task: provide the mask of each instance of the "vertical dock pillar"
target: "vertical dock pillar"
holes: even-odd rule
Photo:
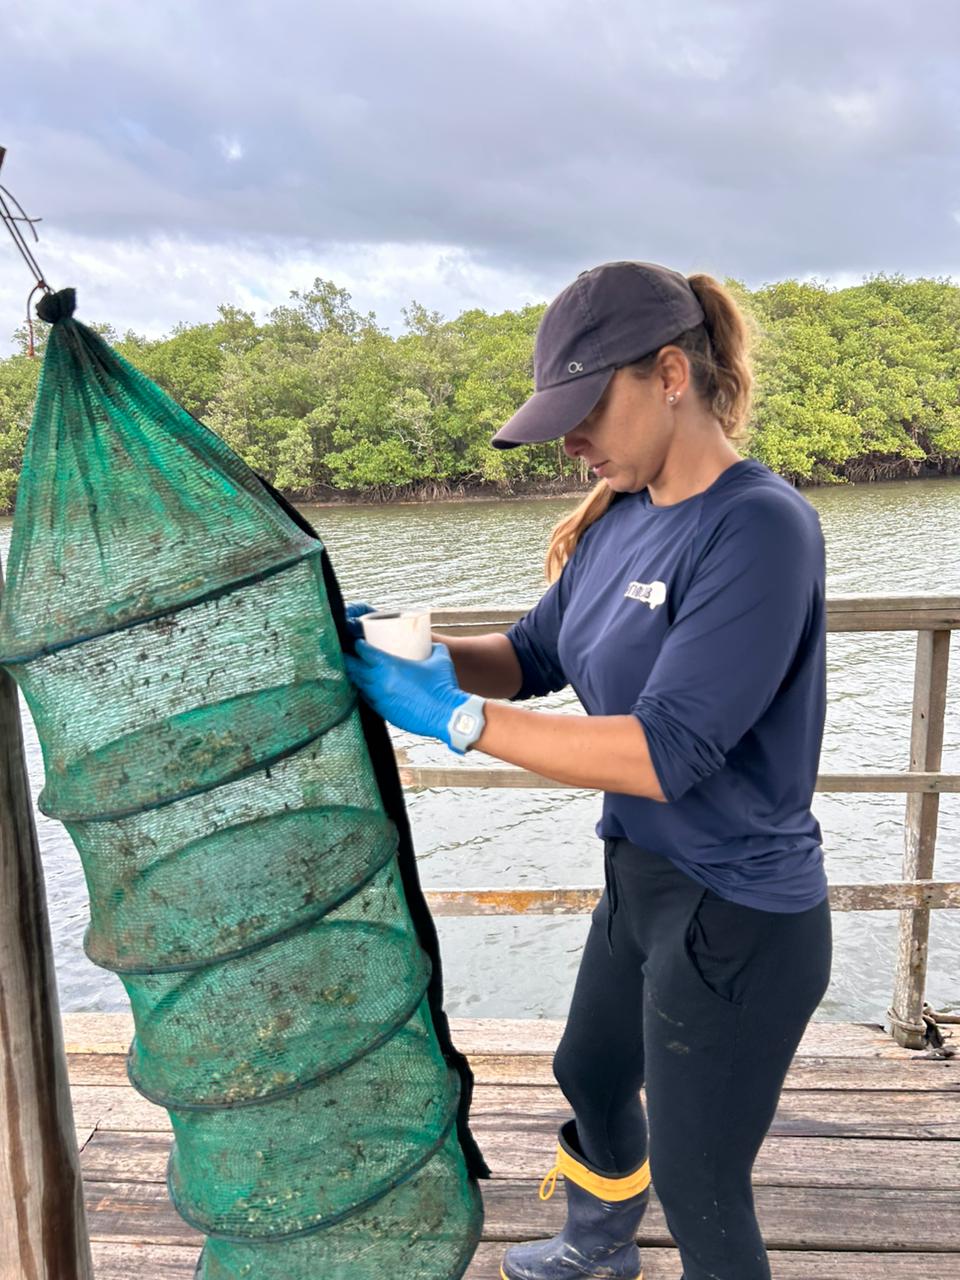
[[[0,1276],[26,1280],[94,1280],[83,1203],[79,1161],[72,1114],[41,863],[26,770],[17,688],[7,673],[0,668]]]
[[[946,629],[926,629],[918,631],[911,736],[909,771],[939,772],[942,761],[949,652],[951,632]],[[914,908],[900,912],[898,956],[891,1016],[892,1033],[899,1044],[912,1049],[925,1048],[927,1041],[922,1017],[927,968],[930,915],[929,909]],[[940,797],[936,792],[913,792],[907,796],[904,830],[903,880],[933,880]]]

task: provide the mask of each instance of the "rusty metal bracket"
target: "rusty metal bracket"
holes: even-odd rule
[[[47,283],[21,226],[27,227],[35,242],[39,241],[35,225],[42,219],[29,217],[19,202],[6,187],[0,185],[0,219],[8,229],[16,247],[34,278],[35,284],[28,296],[26,307],[26,321],[29,337],[29,356],[35,356],[33,321],[30,308],[33,297],[38,291],[53,293],[52,289]],[[0,146],[0,169],[6,157],[6,148]]]

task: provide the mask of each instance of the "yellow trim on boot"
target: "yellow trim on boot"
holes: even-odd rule
[[[558,1145],[556,1162],[541,1182],[539,1195],[541,1200],[548,1200],[554,1193],[558,1176],[563,1176],[598,1198],[608,1202],[620,1202],[633,1197],[648,1189],[651,1179],[648,1159],[635,1172],[620,1178],[611,1178],[596,1174]]]

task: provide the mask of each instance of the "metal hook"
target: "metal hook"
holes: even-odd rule
[[[19,224],[25,224],[32,234],[35,242],[40,241],[34,225],[42,219],[29,217],[18,201],[4,186],[0,185],[0,218],[7,227],[17,248],[36,282],[28,297],[26,307],[26,320],[29,338],[29,354],[32,358],[35,354],[34,330],[30,307],[34,295],[39,289],[49,293],[54,292],[46,282],[26,237]],[[0,169],[7,153],[5,147],[0,147]],[[11,211],[11,204],[15,212]]]

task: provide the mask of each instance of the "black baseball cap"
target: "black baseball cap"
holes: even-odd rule
[[[648,262],[617,261],[584,271],[548,305],[538,328],[534,354],[534,393],[496,434],[490,444],[502,449],[555,439],[576,427],[596,405],[617,368],[638,360],[706,319],[705,313],[686,277],[671,269]]]

